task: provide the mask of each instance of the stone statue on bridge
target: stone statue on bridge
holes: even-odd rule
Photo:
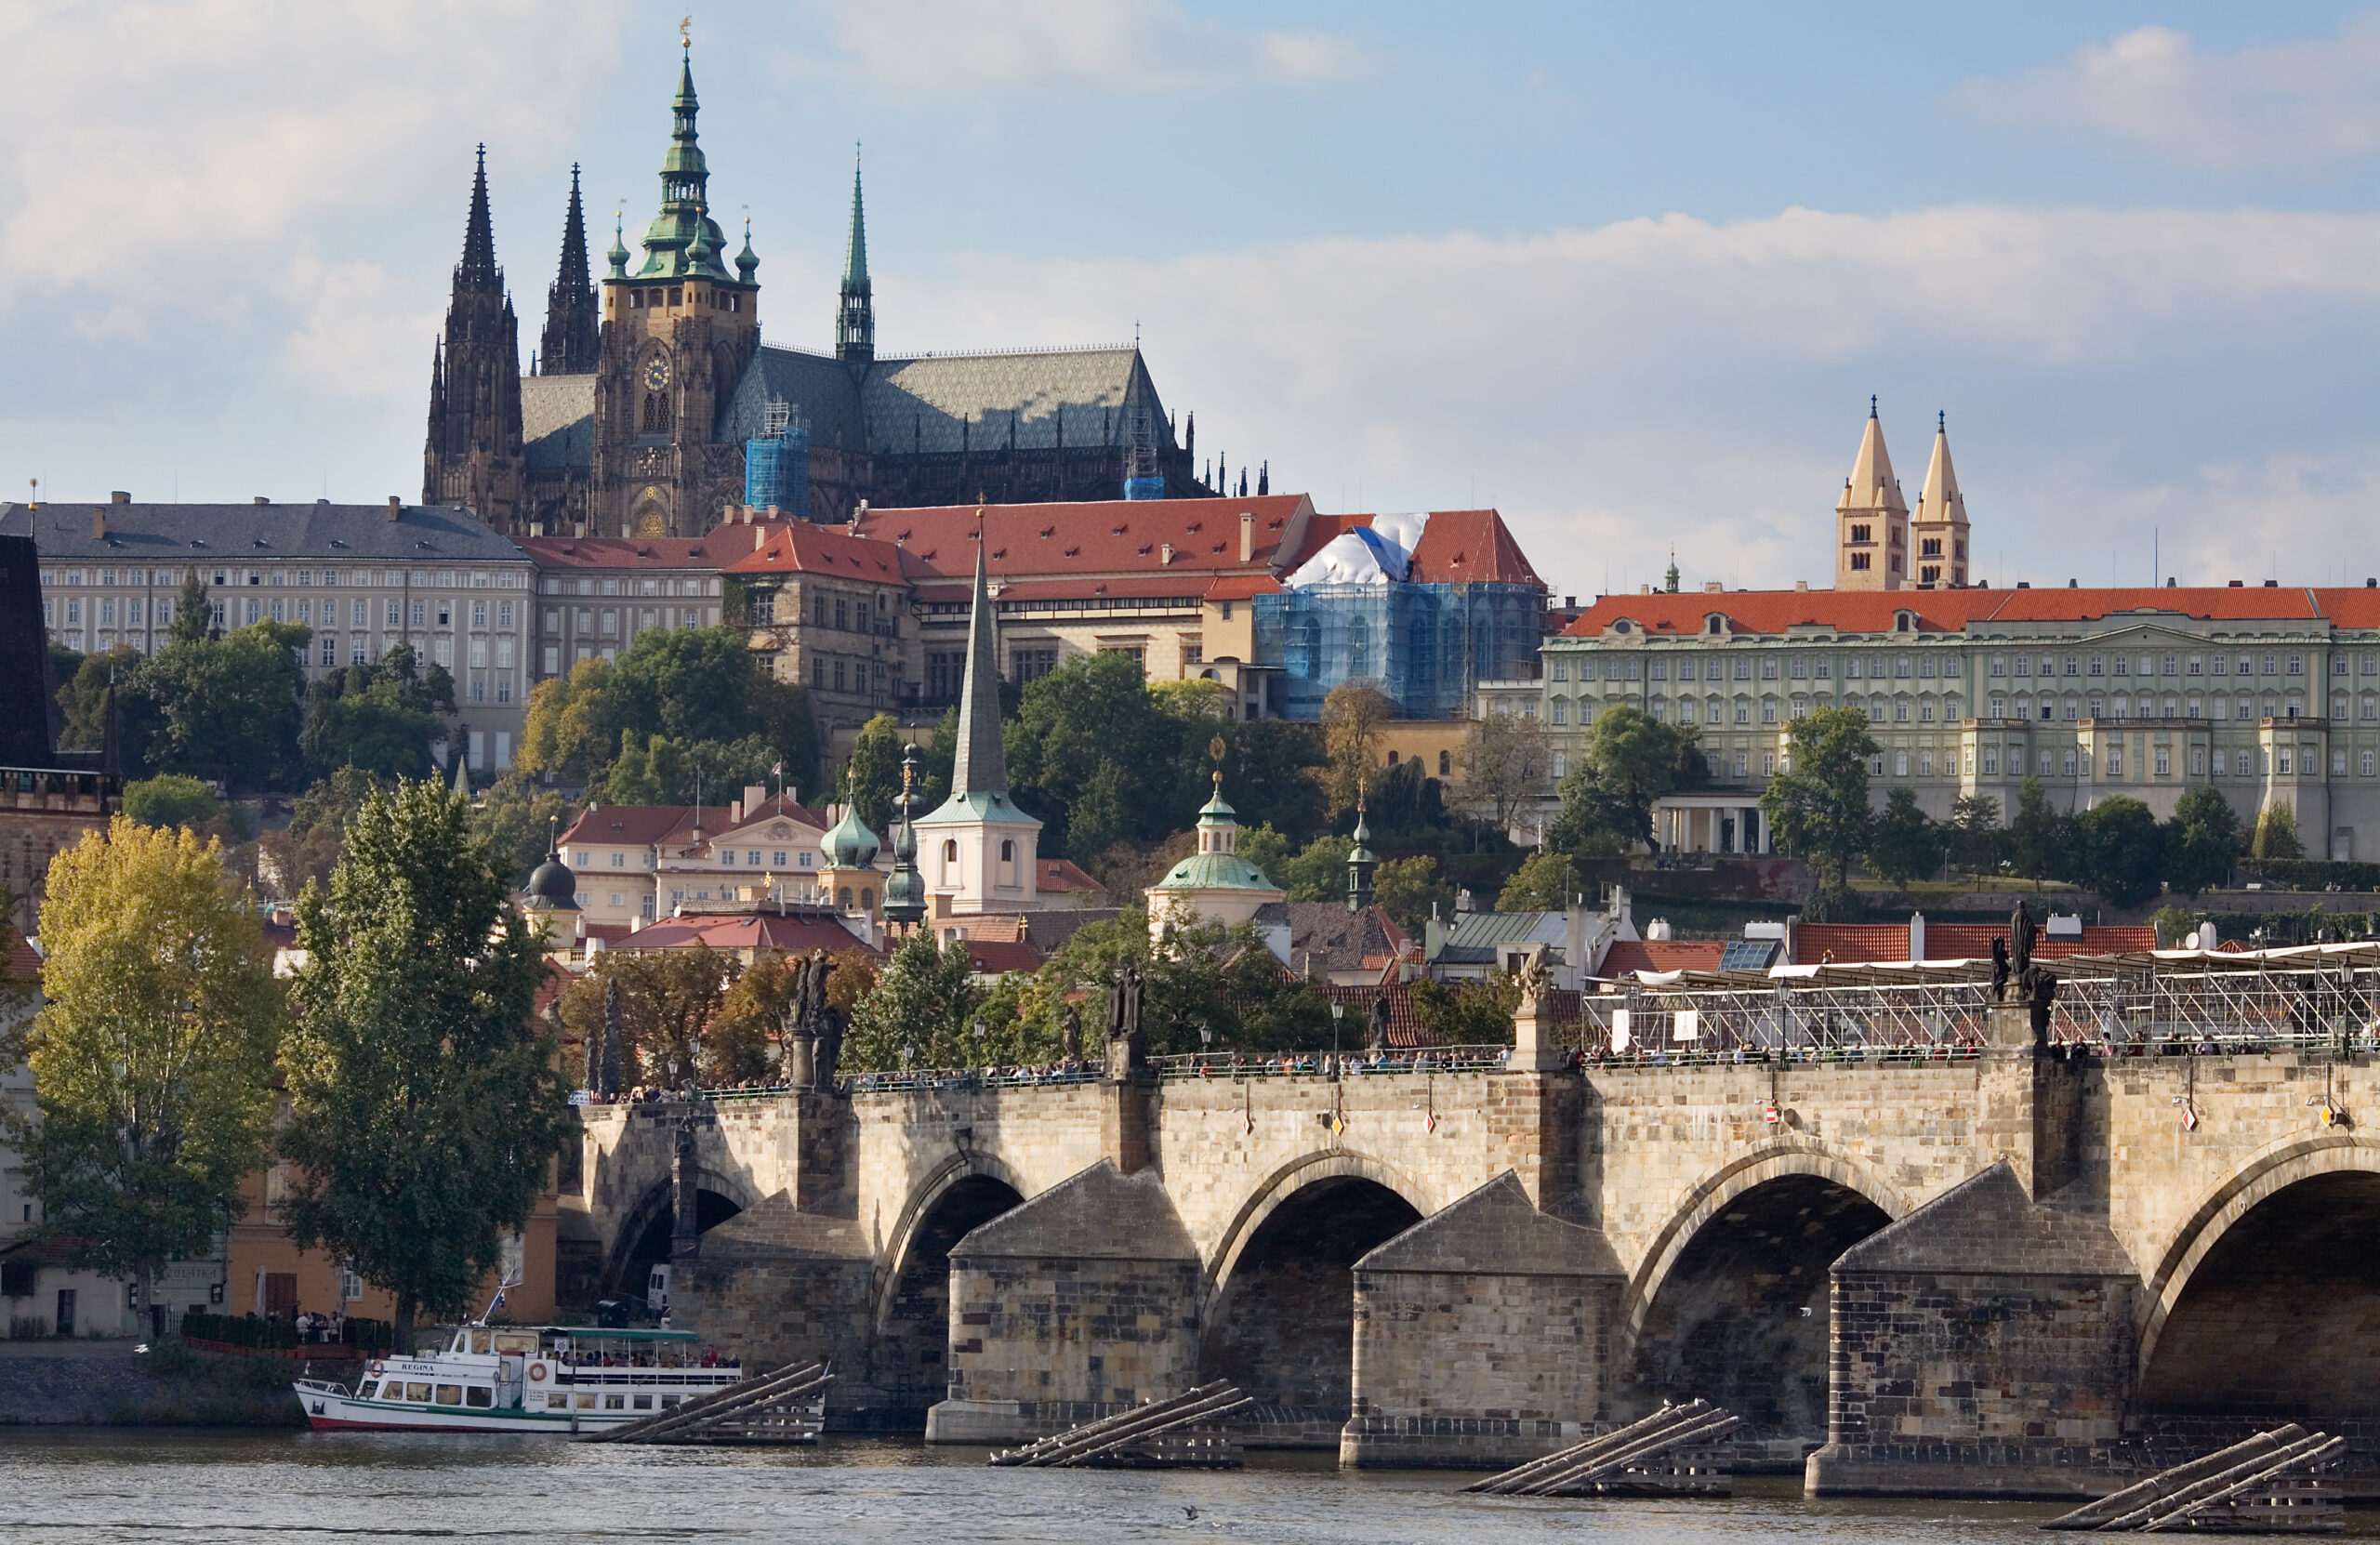
[[[1061,1015],[1062,1044],[1064,1059],[1070,1063],[1081,1062],[1083,1048],[1081,1016],[1078,1007],[1069,1001],[1064,1007]]]
[[[2024,901],[2019,898],[2011,914],[2009,935],[2013,971],[2019,1000],[2029,1008],[2035,1051],[2046,1050],[2049,1043],[2049,1024],[2058,981],[2054,972],[2032,958],[2040,933]],[[1999,995],[2003,981],[1995,946],[1995,997]]]
[[[591,1096],[607,1101],[618,1098],[623,1053],[621,987],[617,977],[607,977],[604,987],[601,1025],[590,1037],[587,1050],[588,1089]]]
[[[845,1017],[829,1001],[828,984],[834,968],[822,948],[814,948],[809,957],[796,963],[785,1030],[786,1071],[788,1083],[798,1089],[833,1089],[845,1027]]]
[[[1110,1077],[1130,1077],[1145,1066],[1148,1053],[1147,1037],[1143,1024],[1144,978],[1137,968],[1126,967],[1109,989],[1107,1003],[1108,1062]]]
[[[1369,1011],[1366,1040],[1367,1050],[1376,1053],[1387,1049],[1391,1012],[1387,993],[1382,991],[1376,994]]]

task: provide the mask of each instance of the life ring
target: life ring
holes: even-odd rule
[[[529,1369],[529,1377],[532,1381],[542,1381],[548,1377],[548,1370],[545,1365],[541,1362],[532,1364]]]
[[[385,1372],[386,1363],[379,1360],[374,1360],[369,1367],[369,1372],[374,1378],[381,1375]]]

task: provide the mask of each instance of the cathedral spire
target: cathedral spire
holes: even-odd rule
[[[733,282],[718,255],[723,250],[723,233],[707,214],[707,167],[697,137],[698,101],[692,78],[690,45],[686,43],[681,57],[681,81],[672,101],[673,130],[661,172],[662,195],[659,211],[643,238],[646,258],[637,277],[658,278],[698,276]]]
[[[469,291],[501,291],[503,278],[495,259],[490,210],[485,172],[485,148],[483,142],[477,148],[477,161],[463,254],[455,272],[455,291],[457,296]]]
[[[593,373],[597,366],[600,350],[600,311],[590,274],[578,166],[575,164],[556,279],[549,291],[548,314],[539,350],[539,375],[575,375]]]
[[[982,510],[979,506],[969,643],[959,720],[952,796],[978,795],[1004,799],[1007,794],[998,690],[999,674],[995,612],[988,588]]]
[[[841,283],[837,334],[837,357],[865,366],[874,358],[874,321],[872,306],[872,286],[867,271],[863,195],[858,153],[855,146],[853,191],[846,266]]]

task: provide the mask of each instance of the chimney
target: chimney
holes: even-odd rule
[[[131,502],[129,493],[125,490],[112,491],[111,501],[113,505],[126,506]]]
[[[1161,565],[1169,565],[1172,562],[1175,550],[1171,543],[1165,543],[1160,545],[1160,554]]]
[[[754,550],[759,551],[766,546],[768,535],[767,528],[756,523],[753,527],[754,544]]]
[[[1806,592],[1810,588],[1808,580],[1797,580],[1794,587],[1797,591]]]
[[[403,505],[399,495],[391,495],[388,497],[387,520],[393,522],[401,519]]]
[[[732,826],[743,821],[745,806],[742,800],[730,800],[728,807],[728,825]]]
[[[1243,511],[1240,516],[1239,561],[1244,563],[1251,561],[1253,557],[1255,523],[1255,513]]]
[[[757,812],[768,799],[768,791],[765,785],[752,785],[744,786],[742,807],[747,812]]]
[[[96,506],[92,510],[91,535],[93,539],[103,539],[108,535],[106,509]]]
[[[269,497],[261,495],[253,496],[253,505],[259,507],[268,507],[271,502]]]

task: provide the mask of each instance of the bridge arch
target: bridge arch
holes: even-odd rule
[[[648,1186],[622,1219],[603,1264],[600,1284],[603,1296],[642,1299],[645,1266],[668,1259],[675,1222],[675,1182],[666,1173]],[[701,1166],[696,1169],[697,1233],[705,1232],[761,1200],[746,1175]]]
[[[880,1255],[870,1320],[874,1381],[897,1415],[921,1420],[924,1409],[945,1394],[949,1380],[949,1258],[952,1248],[970,1231],[1021,1204],[1027,1195],[1022,1180],[1001,1159],[982,1152],[960,1152],[944,1160],[913,1186]]]
[[[1293,1408],[1295,1418],[1328,1427],[1346,1420],[1352,1405],[1354,1324],[1353,1267],[1356,1260],[1433,1211],[1427,1191],[1397,1167],[1368,1155],[1335,1149],[1307,1155],[1273,1171],[1243,1204],[1225,1232],[1205,1275],[1202,1292],[1200,1377],[1228,1378],[1263,1404]]]
[[[2365,1328],[2380,1312],[2380,1276],[2369,1264],[2380,1251],[2380,1142],[2338,1131],[2272,1145],[2209,1191],[2177,1232],[2147,1278],[2139,1303],[2136,1404],[2145,1412],[2316,1419],[2324,1422],[2373,1416],[2380,1361]]]
[[[1659,1231],[1627,1286],[1616,1362],[1634,1385],[1622,1403],[1647,1406],[1659,1400],[1706,1397],[1739,1412],[1752,1434],[1820,1441],[1824,1434],[1829,1368],[1828,1273],[1844,1250],[1910,1209],[1908,1197],[1857,1159],[1804,1139],[1767,1143],[1726,1165],[1694,1188]]]

